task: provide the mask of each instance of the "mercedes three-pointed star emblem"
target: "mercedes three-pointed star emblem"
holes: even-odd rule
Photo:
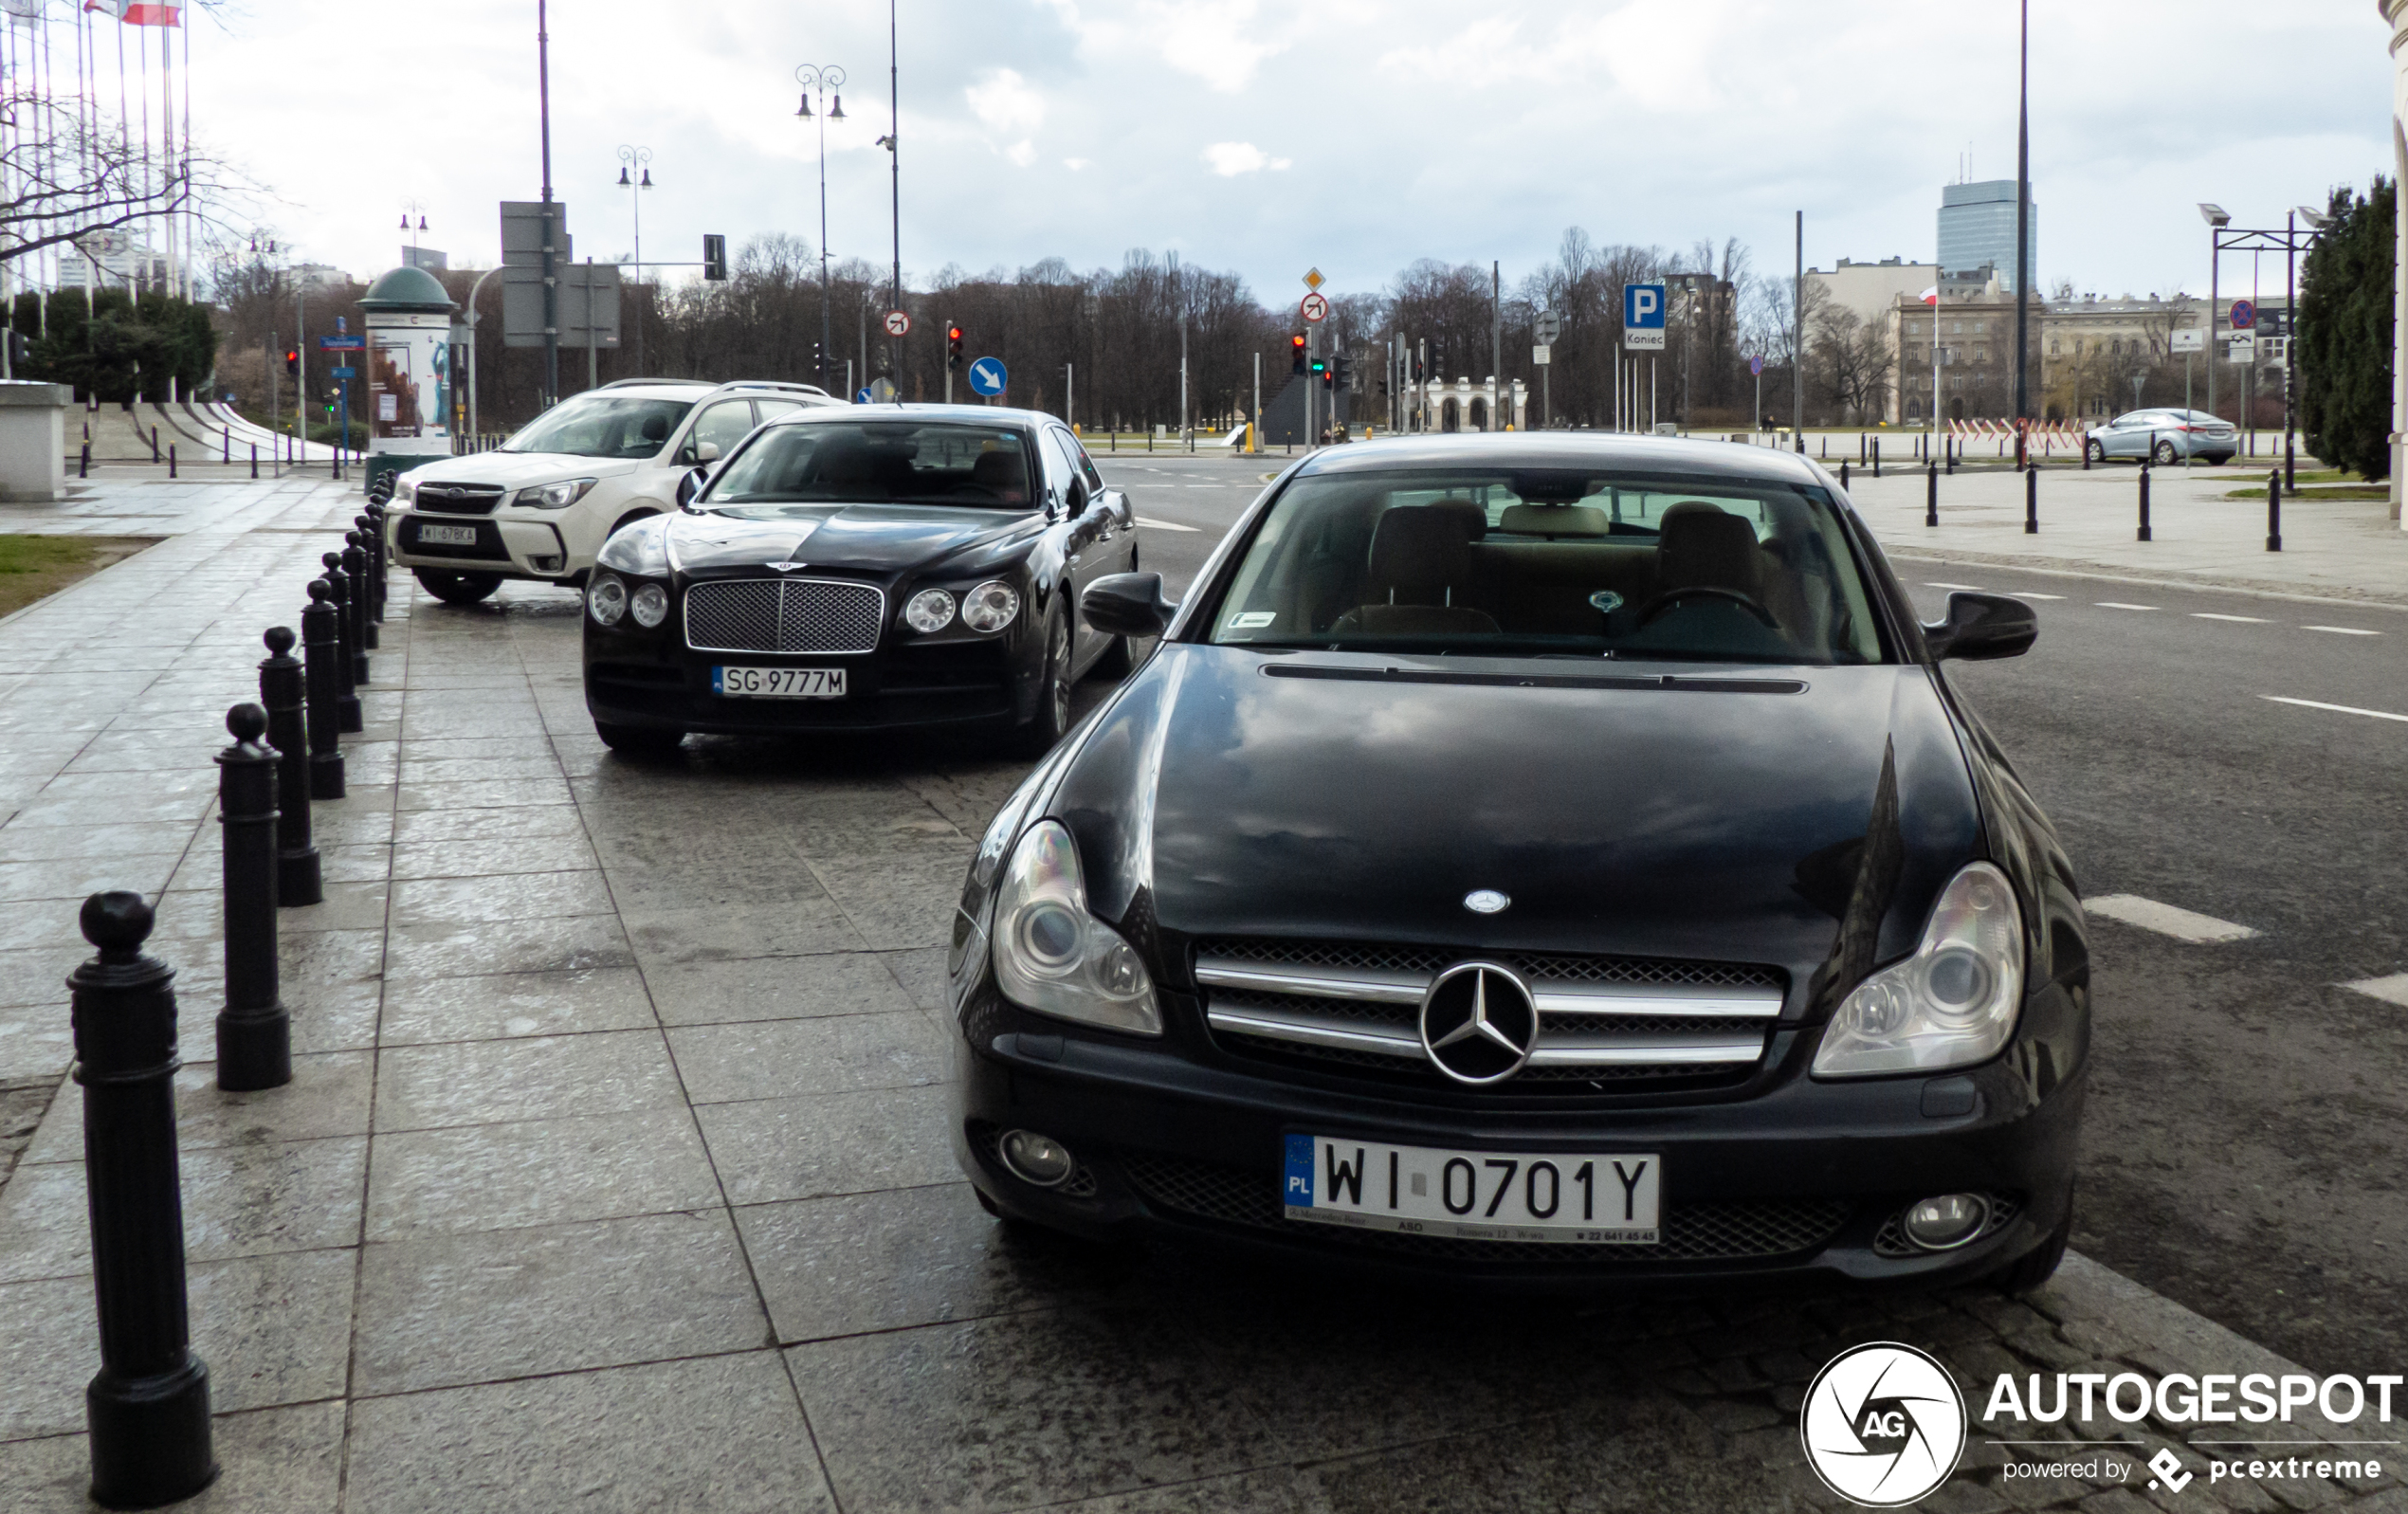
[[[1419,1033],[1427,1055],[1439,1070],[1453,1081],[1471,1085],[1493,1084],[1513,1076],[1527,1063],[1537,1038],[1539,1023],[1534,995],[1513,970],[1490,961],[1467,961],[1452,965],[1435,976],[1424,995],[1419,1015]]]

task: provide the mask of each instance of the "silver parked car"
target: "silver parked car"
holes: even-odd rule
[[[2237,442],[2234,425],[2205,411],[2180,409],[2152,409],[2130,411],[2087,432],[2086,447],[2091,462],[2104,462],[2111,458],[2150,459],[2164,466],[2191,457],[2211,464],[2224,464],[2237,452]]]

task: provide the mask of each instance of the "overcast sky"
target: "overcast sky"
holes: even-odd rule
[[[1969,150],[1976,178],[2014,173],[2016,9],[2009,2],[1657,0],[1573,4],[1328,0],[1309,7],[1244,0],[901,0],[902,255],[908,278],[952,264],[976,271],[1060,256],[1085,269],[1143,246],[1245,275],[1260,299],[1285,304],[1316,264],[1341,291],[1376,289],[1415,258],[1502,264],[1508,283],[1548,257],[1567,225],[1599,240],[1671,246],[1738,236],[1764,270],[1790,265],[1792,210],[1805,210],[1807,262],[1932,257],[1938,195]],[[2278,224],[2284,209],[2389,169],[2390,65],[2375,0],[2033,0],[2033,157],[2040,281],[2110,294],[2205,288],[2207,241],[2194,203],[2219,200],[2244,224]],[[424,0],[403,7],[234,0],[192,32],[194,108],[201,134],[278,195],[261,215],[299,255],[370,276],[396,261],[402,201],[426,203],[430,244],[465,264],[497,257],[497,201],[535,198],[539,186],[534,0]],[[629,194],[615,188],[621,144],[649,145],[656,187],[641,207],[647,260],[697,260],[702,232],[818,234],[816,136],[794,116],[798,62],[846,67],[845,120],[828,130],[830,244],[837,257],[890,258],[886,8],[870,0],[683,4],[556,0],[551,9],[553,177],[581,257],[629,249]]]

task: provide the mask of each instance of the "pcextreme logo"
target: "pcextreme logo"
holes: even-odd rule
[[[1822,1481],[1841,1497],[1867,1507],[1897,1507],[1913,1504],[1938,1488],[1957,1468],[1967,1439],[1966,1405],[1951,1376],[1935,1359],[1913,1347],[1894,1342],[1874,1342],[1852,1348],[1828,1363],[1810,1385],[1801,1410],[1800,1433],[1807,1459]]]

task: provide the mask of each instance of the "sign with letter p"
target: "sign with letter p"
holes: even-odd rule
[[[1661,350],[1664,346],[1667,311],[1666,286],[1663,283],[1627,283],[1624,289],[1624,343],[1633,350]]]

